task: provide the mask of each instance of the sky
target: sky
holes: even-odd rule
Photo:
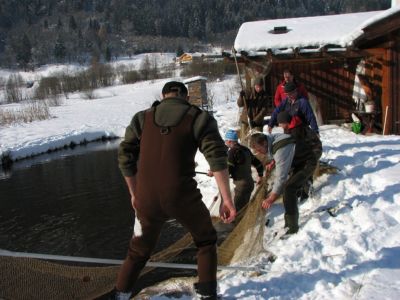
[[[276,261],[270,264],[265,254],[245,258],[236,265],[252,266],[263,271],[257,276],[252,276],[249,272],[233,271],[224,273],[219,280],[219,292],[229,299],[400,299],[400,185],[399,181],[400,167],[400,136],[356,135],[346,128],[333,125],[321,125],[320,132],[323,148],[321,160],[339,169],[338,174],[325,174],[314,181],[314,195],[300,205],[300,231],[286,240],[272,239],[270,235],[283,227],[283,209],[281,203],[276,203],[265,215],[272,220],[270,227],[266,228],[263,242],[266,249],[276,255]],[[85,139],[89,141],[105,136],[123,137],[126,127],[135,113],[150,106],[153,101],[160,98],[161,88],[168,79],[164,79],[98,89],[94,91],[95,98],[87,101],[81,93],[71,94],[69,99],[63,99],[61,107],[50,107],[51,118],[44,121],[37,121],[27,124],[16,124],[0,127],[0,154],[9,154],[13,160],[37,154],[74,142],[78,143]],[[214,113],[222,136],[230,128],[237,126],[238,109],[236,101],[240,87],[236,77],[232,76],[207,83],[214,100]],[[205,199],[211,199],[218,191],[212,177],[196,176]],[[199,152],[196,156],[199,171],[209,170],[205,160]],[[39,71],[46,75],[56,66],[48,66]],[[3,105],[1,109],[17,109],[19,105]],[[22,76],[36,78],[41,75],[30,73]],[[164,296],[154,296],[150,299],[170,299]],[[134,57],[131,62],[138,65],[139,57]],[[170,78],[183,81],[188,78]],[[0,74],[9,74],[3,69]],[[183,300],[192,298],[184,295]],[[275,128],[273,134],[278,132]]]

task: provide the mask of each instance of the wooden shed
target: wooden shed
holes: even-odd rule
[[[311,99],[318,103],[321,110],[321,115],[324,123],[351,121],[351,112],[358,112],[364,108],[363,102],[369,100],[375,103],[375,111],[368,115],[374,120],[374,131],[389,134],[400,134],[399,60],[400,56],[400,7],[396,6],[384,11],[380,11],[300,18],[269,20],[243,23],[240,28],[235,41],[234,49],[238,62],[244,65],[247,88],[251,88],[252,77],[263,75],[265,81],[265,88],[271,99],[269,110],[273,110],[272,100],[278,83],[282,81],[283,69],[290,69],[298,80],[303,82],[309,93]]]
[[[184,83],[188,86],[189,98],[189,102],[194,105],[198,106],[207,111],[213,110],[212,109],[212,105],[208,102],[207,87],[206,83],[208,78],[200,76],[196,76],[185,80]]]

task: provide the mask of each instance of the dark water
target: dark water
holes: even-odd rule
[[[25,160],[14,164],[11,170],[0,172],[0,248],[13,251],[60,255],[115,259],[123,259],[132,233],[134,217],[127,188],[117,165],[117,148],[119,141],[77,147],[75,149],[38,157],[33,160]],[[178,239],[186,232],[177,222],[168,222],[164,228],[156,251],[164,248]]]
[[[129,202],[129,195],[117,167],[116,154],[116,142],[105,144],[103,150],[91,151],[81,147],[76,153],[72,152],[58,153],[59,158],[48,161],[44,158],[31,164],[27,161],[15,164],[0,181],[0,248],[15,251],[106,258],[122,258],[126,250],[126,246],[132,231],[133,217]]]

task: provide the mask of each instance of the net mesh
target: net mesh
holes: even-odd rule
[[[106,293],[114,287],[119,266],[105,267],[80,267],[44,261],[38,259],[0,256],[0,298],[9,299],[93,299]],[[237,263],[245,252],[246,257],[259,251],[262,247],[262,226],[256,226],[262,212],[256,200],[252,201],[245,213],[244,209],[238,214],[240,220],[225,240],[218,248],[218,257],[220,265],[229,265],[233,260]],[[151,261],[160,261],[165,262],[176,256],[184,250],[194,245],[190,234],[186,234],[179,240],[167,248],[153,255]],[[192,285],[193,279],[188,278],[185,283],[181,279],[175,281],[179,287]],[[256,191],[253,199],[262,198],[257,196],[264,188],[260,187]],[[154,268],[144,268],[142,275],[148,272]],[[217,219],[213,219],[214,223],[218,223]],[[243,248],[244,240],[247,245]]]
[[[96,299],[114,288],[119,266],[106,266],[99,267],[75,266],[59,263],[55,263],[32,258],[10,257],[0,255],[0,299],[69,299]],[[263,251],[264,219],[265,212],[260,207],[267,191],[268,184],[265,180],[255,191],[249,204],[239,212],[234,228],[218,248],[218,260],[220,265],[228,265],[237,263],[247,258],[253,257]],[[187,233],[179,240],[167,248],[153,255],[150,260],[156,262],[167,262],[189,247],[193,245],[192,237]],[[194,278],[174,279],[170,280],[179,290],[189,289],[193,282]],[[319,174],[336,172],[334,168],[324,165],[320,165]],[[152,288],[146,288],[147,292],[141,293],[135,298],[140,299],[145,299]],[[142,275],[153,269],[147,267],[143,270]]]

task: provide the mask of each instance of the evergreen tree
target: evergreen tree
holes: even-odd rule
[[[77,29],[77,25],[75,19],[73,15],[71,15],[69,19],[69,29],[73,31],[75,31]]]
[[[51,59],[56,52],[62,54],[62,45],[57,44],[57,37],[62,36],[65,50],[71,59],[87,57],[94,51],[104,56],[106,52],[106,45],[113,50],[113,56],[126,55],[135,51],[177,51],[177,45],[195,45],[197,40],[206,40],[211,43],[217,37],[224,44],[233,43],[234,34],[224,34],[236,31],[243,22],[279,18],[300,17],[388,9],[392,0],[245,0],[194,0],[190,1],[174,0],[8,0],[0,0],[0,67],[18,64],[26,66],[29,62],[42,63]],[[29,46],[21,47],[25,32],[33,44]],[[35,53],[29,56],[29,51],[23,52],[23,48],[35,49]],[[67,36],[62,35],[66,29],[71,33]],[[152,40],[153,35],[160,37]]]
[[[109,45],[107,45],[105,52],[105,60],[108,62],[110,62],[112,57],[112,54],[111,49]]]
[[[57,24],[57,29],[60,30],[63,28],[63,24],[60,18],[59,17]]]
[[[62,62],[65,59],[66,55],[66,48],[64,44],[64,43],[60,37],[59,36],[55,44],[54,49],[54,56],[58,62]]]
[[[24,34],[22,39],[17,44],[14,48],[14,50],[16,54],[16,60],[19,65],[23,68],[26,69],[26,68],[31,60],[32,56],[32,48],[31,43],[27,35],[25,34]]]
[[[179,57],[184,53],[183,49],[181,45],[178,45],[178,48],[176,50],[176,56]]]

